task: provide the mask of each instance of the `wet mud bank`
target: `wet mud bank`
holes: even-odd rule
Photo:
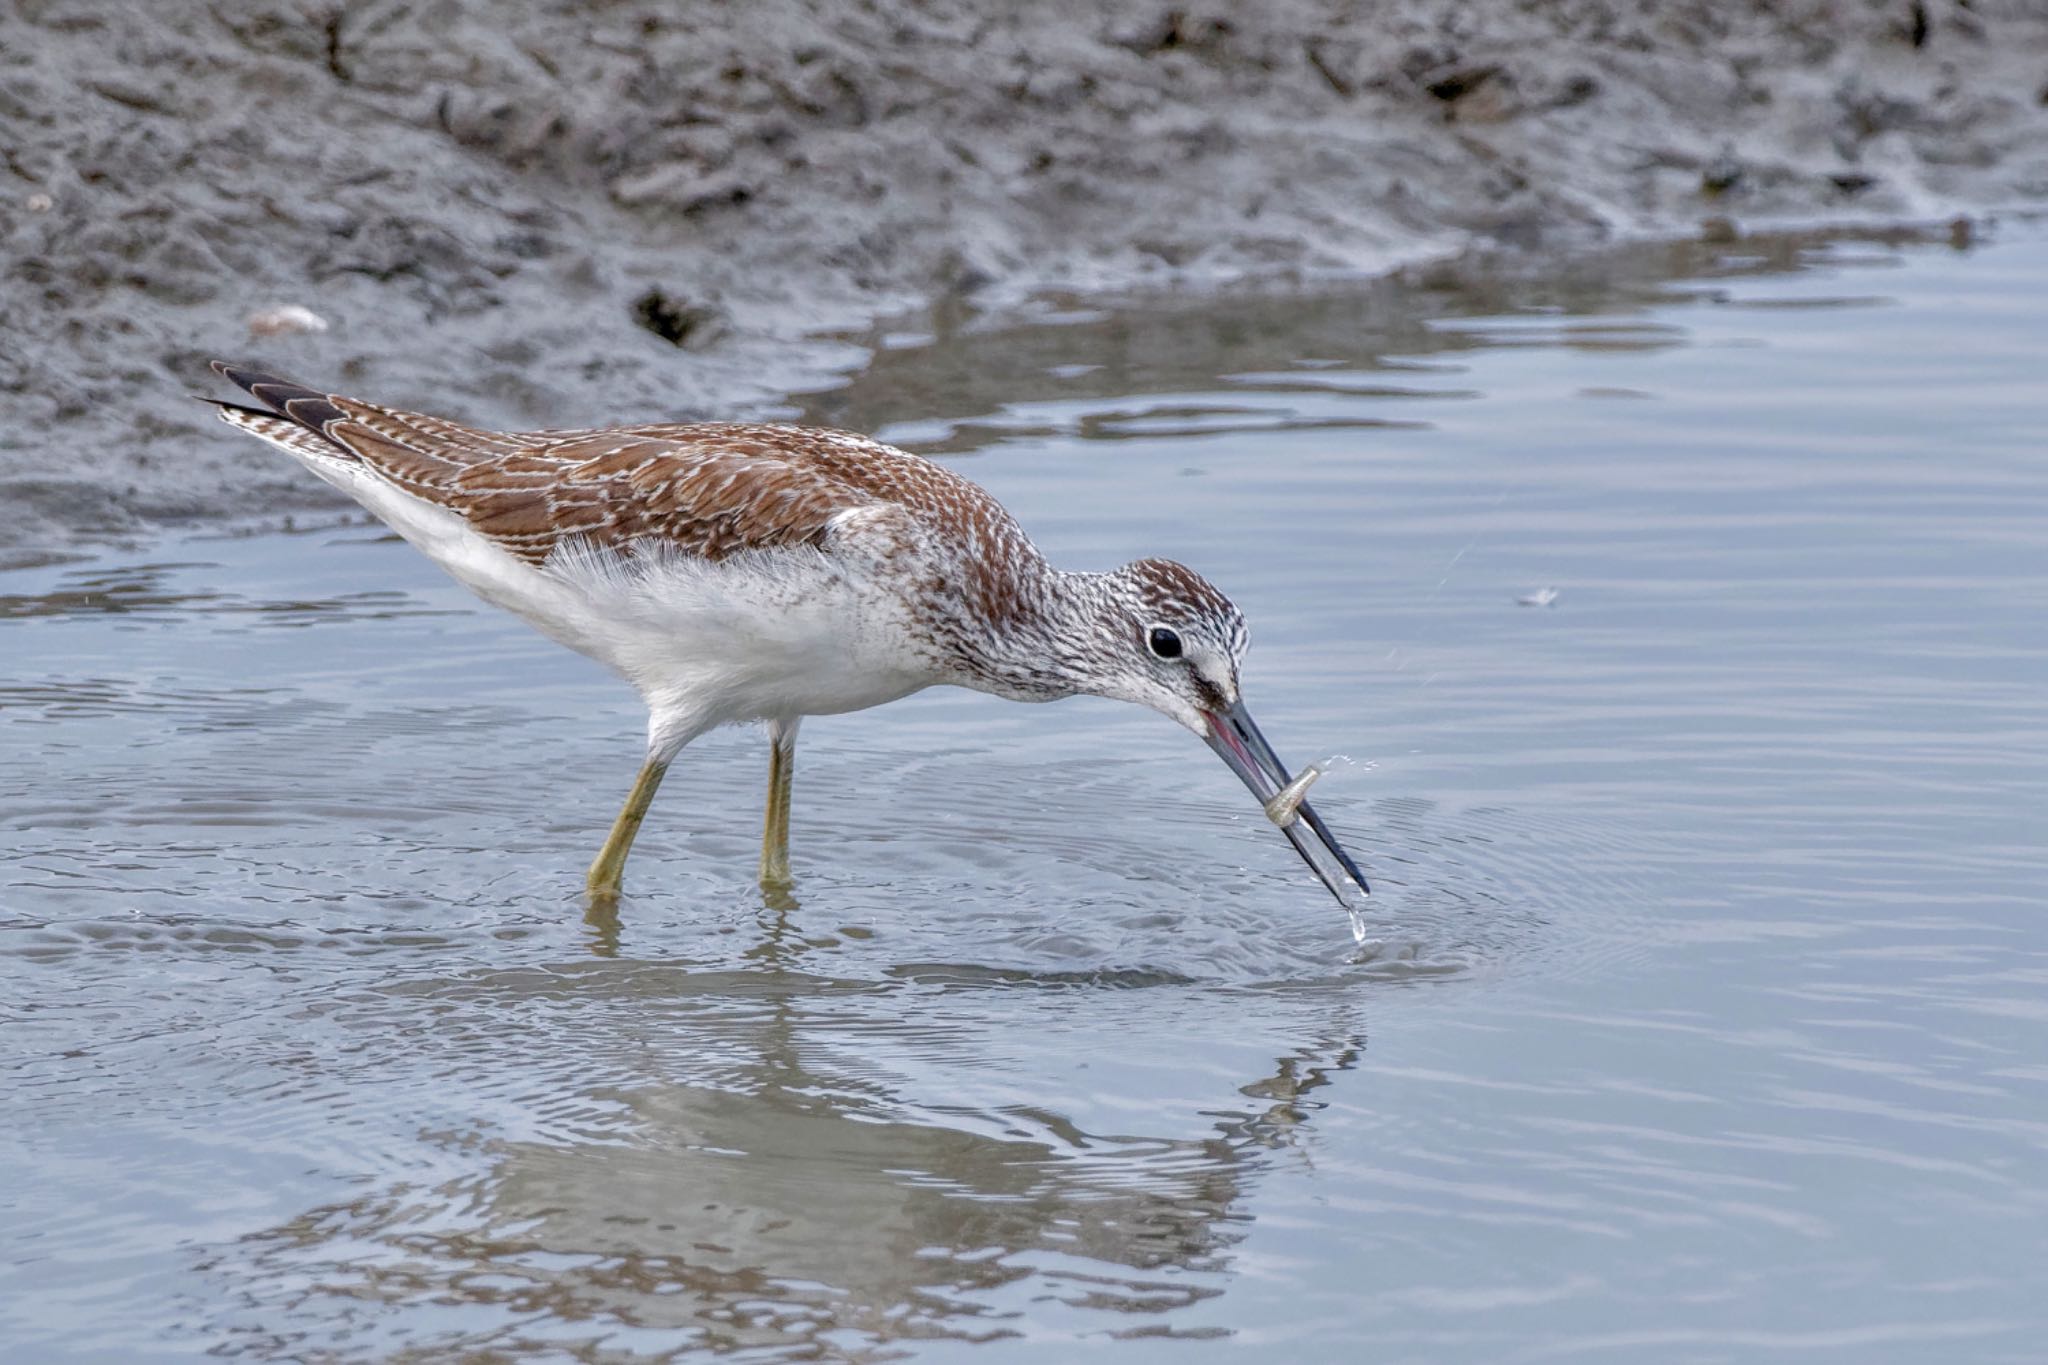
[[[1214,7],[774,2],[741,6],[412,4],[135,7],[110,0],[24,0],[0,17],[0,559],[21,560],[181,518],[274,516],[332,504],[325,489],[223,433],[187,395],[207,388],[206,358],[240,356],[392,401],[509,425],[581,424],[623,417],[788,413],[787,395],[827,385],[870,354],[847,338],[881,317],[933,304],[997,314],[1040,290],[1120,290],[1367,274],[1473,251],[1538,255],[1607,240],[1712,233],[1791,219],[1924,222],[2048,197],[2048,15],[2021,0],[1800,4],[1744,13],[1711,1],[1560,0],[1478,12],[1453,0]]]

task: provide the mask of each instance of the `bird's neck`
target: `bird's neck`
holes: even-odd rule
[[[1064,571],[1038,560],[1009,577],[1010,599],[983,617],[987,628],[959,641],[968,686],[1016,700],[1047,701],[1091,691],[1115,638],[1112,584],[1115,574]]]

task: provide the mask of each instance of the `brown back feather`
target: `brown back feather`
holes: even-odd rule
[[[936,464],[860,436],[817,428],[745,423],[643,424],[586,430],[497,432],[314,390],[259,372],[218,365],[222,373],[337,448],[335,454],[354,457],[412,496],[456,512],[481,534],[524,561],[537,564],[569,539],[630,552],[648,543],[715,560],[748,549],[823,543],[833,517],[861,507],[894,506],[929,524],[944,520],[948,539],[979,544],[987,556],[968,556],[960,589],[994,614],[1015,610],[1014,583],[991,566],[1035,554],[1021,530],[989,493]]]

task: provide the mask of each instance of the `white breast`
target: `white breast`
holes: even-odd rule
[[[660,551],[629,557],[572,548],[552,558],[542,573],[588,601],[591,641],[577,645],[632,679],[654,709],[690,712],[698,728],[737,721],[841,713],[892,701],[941,680],[928,650],[915,644],[903,602],[861,569],[810,547],[745,552],[717,562]]]

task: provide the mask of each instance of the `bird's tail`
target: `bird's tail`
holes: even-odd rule
[[[200,400],[213,404],[225,421],[301,457],[318,460],[355,462],[354,453],[327,433],[330,425],[348,417],[329,395],[262,371],[214,360],[211,367],[266,406],[258,407],[231,401],[208,398]]]

